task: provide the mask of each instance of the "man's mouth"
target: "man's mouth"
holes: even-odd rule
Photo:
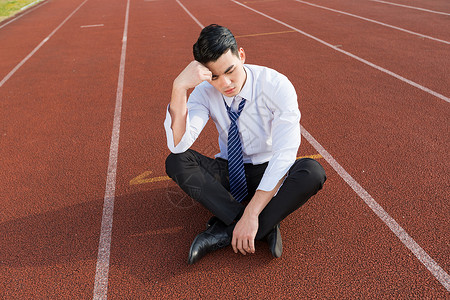
[[[229,94],[233,92],[235,89],[236,88],[231,88],[227,90],[225,90],[225,94]]]

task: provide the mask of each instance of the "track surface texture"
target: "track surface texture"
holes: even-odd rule
[[[443,0],[382,1],[360,0],[262,0],[256,1],[192,0],[48,0],[29,12],[0,24],[0,299],[450,299],[450,194],[449,183],[450,99],[450,2]],[[211,214],[187,196],[165,175],[164,162],[168,153],[163,123],[174,77],[192,60],[191,49],[202,27],[212,23],[228,26],[235,35],[239,45],[245,49],[248,63],[269,66],[288,76],[298,91],[303,139],[298,156],[315,155],[327,171],[328,179],[322,191],[282,222],[283,256],[273,260],[265,242],[256,242],[256,254],[244,256],[234,253],[230,247],[211,253],[194,265],[187,265],[187,254],[192,240],[204,227]],[[209,123],[193,148],[211,156],[218,152],[216,129]]]

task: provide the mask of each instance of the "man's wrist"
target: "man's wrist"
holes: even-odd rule
[[[246,215],[253,218],[258,218],[263,209],[265,208],[275,194],[275,190],[280,186],[280,182],[274,190],[270,191],[257,190],[247,206],[244,211],[244,214],[248,214]]]
[[[254,210],[250,209],[247,207],[244,211],[242,218],[254,220],[258,220],[259,214],[259,212]]]
[[[255,192],[255,194],[246,207],[243,214],[250,218],[258,218],[265,205],[259,201],[258,200],[257,194]]]
[[[179,77],[178,77],[173,81],[173,85],[172,87],[173,91],[186,92],[188,91],[190,87],[189,87],[184,84],[183,85],[183,80]]]

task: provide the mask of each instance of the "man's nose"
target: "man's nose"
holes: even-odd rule
[[[226,76],[220,76],[222,77],[221,79],[221,83],[222,87],[227,87],[231,84],[231,80]]]

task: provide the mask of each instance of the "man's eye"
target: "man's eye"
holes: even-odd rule
[[[212,81],[217,80],[218,77],[216,76],[212,76],[212,80],[211,78]]]

